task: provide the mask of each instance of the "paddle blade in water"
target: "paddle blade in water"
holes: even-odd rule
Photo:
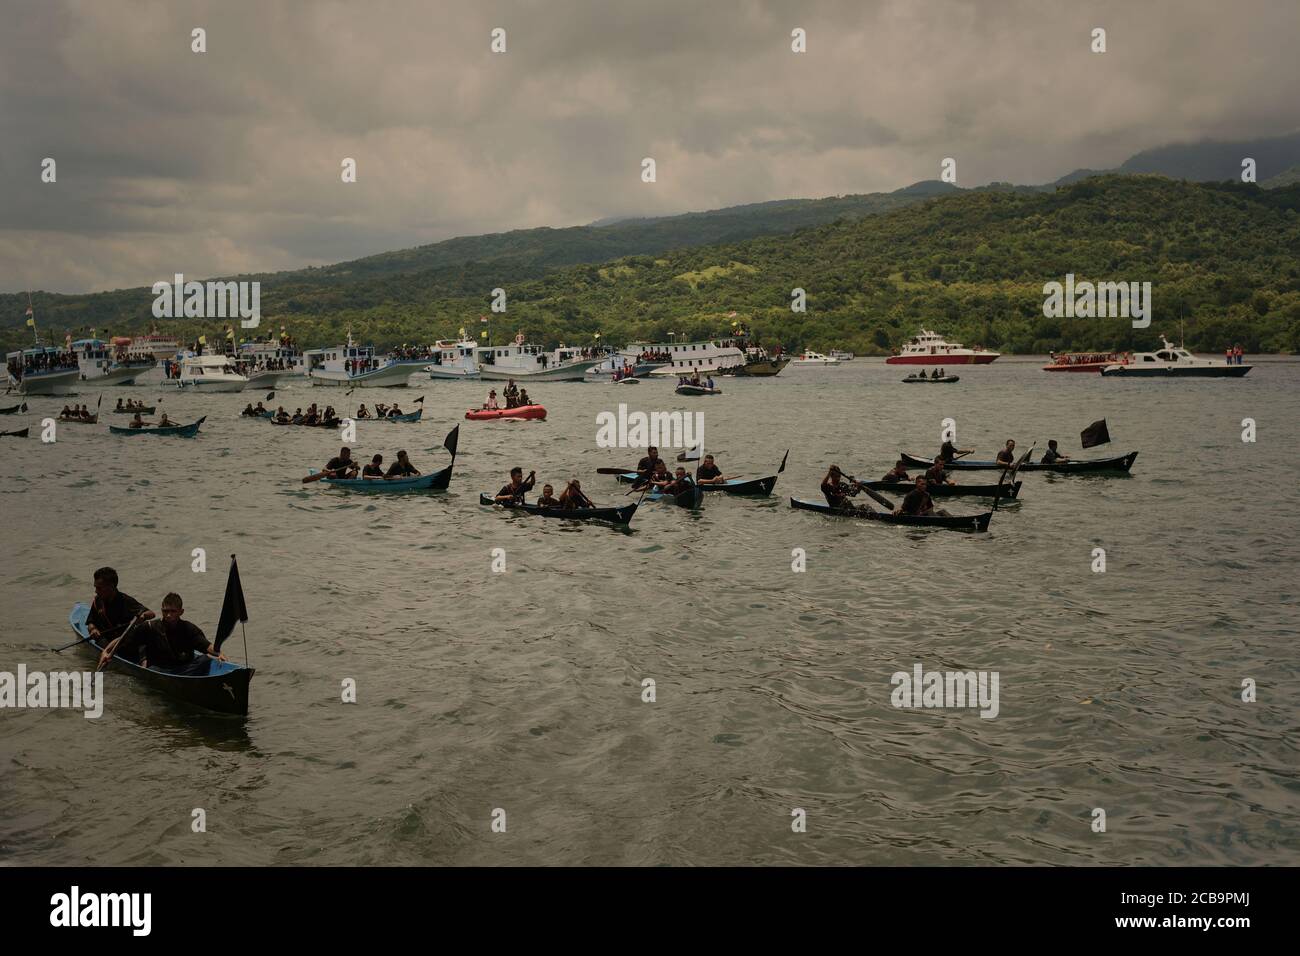
[[[235,557],[233,554],[223,605],[213,646],[215,651],[219,652],[223,642],[233,631],[236,622],[247,622],[248,616]]]

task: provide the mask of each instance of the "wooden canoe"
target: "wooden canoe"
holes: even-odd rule
[[[855,510],[850,512],[831,508],[827,503],[797,499],[792,497],[790,501],[792,508],[811,511],[835,517],[853,518],[900,526],[939,528],[986,532],[993,513],[989,512],[965,516],[950,516],[932,515],[922,516],[889,514],[881,512]]]
[[[1023,471],[1043,471],[1067,474],[1098,472],[1129,472],[1138,452],[1134,451],[1122,456],[1108,458],[1076,460],[1052,464],[1027,462],[1019,467]],[[945,470],[1002,470],[1008,466],[996,461],[982,460],[957,459],[945,465]],[[906,465],[919,468],[929,468],[933,463],[933,459],[927,460],[917,456],[904,453],[900,456]]]
[[[507,510],[518,511],[543,517],[577,520],[592,520],[603,521],[619,525],[628,525],[639,506],[635,503],[622,507],[580,509],[566,509],[554,507],[544,507],[528,504],[506,504],[496,501],[492,495],[480,493],[480,505],[500,507]]]

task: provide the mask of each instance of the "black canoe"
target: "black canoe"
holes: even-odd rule
[[[937,485],[929,484],[927,490],[932,497],[981,497],[992,498],[998,496],[998,484],[979,485],[975,484],[951,484]],[[914,489],[914,482],[869,481],[863,483],[864,487],[881,492],[904,495]],[[1003,485],[1000,497],[1007,499],[1016,499],[1022,484],[1021,480]]]
[[[14,431],[0,431],[0,437],[12,437],[27,438],[29,434],[29,427]]]
[[[0,415],[6,415],[19,413],[21,411],[27,411],[25,402],[6,408],[0,408]]]
[[[495,506],[544,517],[574,520],[596,520],[622,525],[629,524],[637,509],[636,503],[621,507],[615,507],[583,509],[568,509],[553,507],[540,507],[534,504],[505,504],[494,500],[493,496],[480,493],[480,505]]]
[[[147,406],[143,407],[136,407],[119,409],[115,408],[108,410],[112,414],[128,414],[132,415],[138,412],[142,415],[149,415],[154,414],[156,410],[156,406]]]
[[[704,496],[703,487],[692,483],[690,487],[672,497],[675,506],[691,509],[699,509],[702,505]],[[666,500],[669,496],[657,490],[647,495],[648,500],[657,501]]]
[[[928,383],[937,384],[954,383],[960,380],[960,376],[946,376],[939,378],[923,377],[907,377],[900,381],[904,383]]]
[[[153,668],[147,668],[116,655],[109,663],[108,668],[133,677],[150,686],[187,703],[225,714],[246,715],[248,711],[249,686],[256,669],[230,662],[212,660],[209,674],[201,676],[184,676]],[[88,637],[86,625],[90,607],[83,603],[77,603],[71,612],[69,622],[79,638]],[[103,650],[94,640],[87,640],[82,646],[92,649],[97,657]]]
[[[757,496],[767,496],[771,494],[777,479],[776,475],[747,480],[735,479],[719,484],[702,483],[698,486],[704,491],[722,492],[734,495]],[[630,484],[635,482],[639,476],[634,472],[619,474],[616,479],[621,483]]]
[[[854,518],[904,526],[926,527],[978,531],[987,531],[993,512],[964,516],[942,516],[938,515],[920,516],[887,514],[882,512],[844,511],[833,509],[827,503],[790,498],[791,508],[813,511],[832,516]]]
[[[1126,455],[1110,458],[1079,460],[1050,464],[1027,462],[1019,467],[1023,471],[1043,471],[1068,474],[1098,472],[1128,472],[1139,452],[1131,452]],[[1005,468],[1004,464],[995,461],[981,460],[957,459],[945,465],[946,470],[1001,470]],[[933,463],[933,459],[927,460],[917,456],[904,453],[900,456],[907,465],[920,468],[929,468]]]
[[[701,385],[682,384],[677,386],[675,390],[676,394],[696,396],[705,396],[721,394],[723,389],[715,387],[711,389],[707,386]]]

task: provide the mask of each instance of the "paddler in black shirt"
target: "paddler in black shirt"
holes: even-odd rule
[[[945,440],[942,445],[939,456],[945,464],[950,463],[956,458],[972,453],[973,449],[957,449],[951,440]]]
[[[936,510],[931,497],[927,490],[928,484],[924,477],[918,476],[915,482],[915,486],[903,499],[897,513],[907,515],[916,516],[939,515],[946,516],[948,512],[941,510]]]
[[[358,463],[352,459],[350,449],[346,446],[341,448],[339,455],[328,462],[324,469],[326,476],[332,478],[356,478],[358,471]]]
[[[661,461],[658,454],[658,450],[656,446],[650,446],[647,450],[647,455],[639,461],[636,471],[643,477],[647,477],[653,474],[656,468],[657,463]]]
[[[397,460],[389,468],[387,474],[387,478],[398,478],[419,476],[421,472],[413,466],[409,459],[405,450],[399,450],[397,453]]]
[[[140,662],[142,666],[188,674],[198,675],[206,673],[210,667],[210,657],[225,661],[224,655],[212,652],[212,646],[202,631],[196,625],[182,619],[184,611],[181,597],[174,592],[166,595],[162,603],[162,621],[151,621],[147,626],[137,628],[126,637],[119,649],[122,655],[130,659],[136,648],[141,648]],[[101,667],[113,654],[107,649],[101,656]]]
[[[495,497],[496,501],[504,503],[524,503],[524,495],[535,486],[535,472],[530,471],[527,480],[523,478],[522,468],[517,466],[510,470],[510,483],[504,486]]]
[[[859,507],[852,504],[849,499],[857,494],[861,487],[860,483],[855,481],[851,483],[843,481],[842,472],[838,465],[831,465],[821,485],[821,490],[827,502],[833,509],[848,511],[859,510]],[[864,504],[860,509],[869,512],[875,510]]]
[[[1048,450],[1043,454],[1042,461],[1043,464],[1052,464],[1060,462],[1067,462],[1071,460],[1068,456],[1060,453],[1058,449],[1058,442],[1054,439],[1048,441]]]
[[[934,464],[927,470],[924,476],[927,486],[952,485],[956,483],[949,479],[944,467],[944,463],[941,456],[936,456],[934,460]]]
[[[361,475],[363,479],[383,479],[385,476],[382,464],[384,458],[380,453],[373,456],[371,463],[367,464],[362,470]]]
[[[700,484],[721,484],[725,482],[721,471],[715,463],[714,456],[710,454],[705,456],[696,473],[696,481]]]
[[[128,624],[137,616],[145,620],[152,620],[156,615],[133,598],[117,590],[118,580],[117,572],[112,567],[102,567],[94,572],[93,579],[95,595],[87,621],[90,636],[97,639],[102,636],[110,642],[109,646],[115,645]]]
[[[661,459],[657,459],[653,468],[650,472],[637,478],[632,485],[632,490],[640,490],[650,486],[671,480],[671,476],[668,471],[666,463]]]
[[[579,480],[575,479],[568,482],[565,491],[561,493],[559,501],[562,508],[567,510],[586,509],[594,508],[595,504],[582,492]]]
[[[881,480],[887,482],[906,482],[912,480],[907,473],[905,462],[900,458],[888,473],[885,474]],[[946,442],[945,447],[948,447]]]
[[[559,507],[562,503],[554,497],[554,492],[552,484],[545,484],[541,495],[536,502],[537,505],[547,507]]]
[[[1015,455],[1014,457],[1015,441],[1008,438],[1005,448],[998,452],[996,459],[997,463],[1006,467],[1010,467],[1014,465]]]
[[[675,497],[692,487],[692,480],[687,474],[684,467],[678,466],[673,477],[668,480],[659,480],[654,483],[662,494]]]

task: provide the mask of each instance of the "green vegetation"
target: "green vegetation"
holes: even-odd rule
[[[333,267],[263,277],[263,327],[287,325],[304,344],[337,343],[351,330],[360,339],[390,346],[453,337],[460,326],[477,335],[480,315],[489,315],[497,342],[523,330],[531,341],[584,343],[600,332],[605,343],[724,334],[734,313],[769,343],[881,355],[925,325],[959,341],[1020,353],[1065,349],[1147,348],[1184,322],[1188,347],[1213,353],[1236,341],[1251,351],[1300,351],[1300,185],[1265,190],[1255,185],[1189,183],[1151,176],[1103,175],[1047,190],[991,188],[937,196],[913,188],[873,199],[876,215],[865,214],[867,196],[820,201],[821,224],[789,232],[777,227],[814,213],[814,203],[777,203],[688,217],[464,239]],[[1042,316],[1043,285],[1068,273],[1080,280],[1152,282],[1154,318],[1150,329],[1136,331],[1126,319],[1048,319]],[[91,295],[34,297],[43,329],[143,330],[150,322],[148,289]],[[0,296],[8,346],[21,340],[25,296]],[[682,243],[682,236],[717,235],[731,227],[748,234],[707,245]],[[492,316],[489,291],[498,285],[508,291],[508,315]],[[166,320],[166,327],[189,339],[201,329],[194,321]],[[790,312],[791,289],[806,289],[807,313]],[[222,323],[209,321],[201,326],[212,342]],[[621,254],[634,236],[638,252]]]

